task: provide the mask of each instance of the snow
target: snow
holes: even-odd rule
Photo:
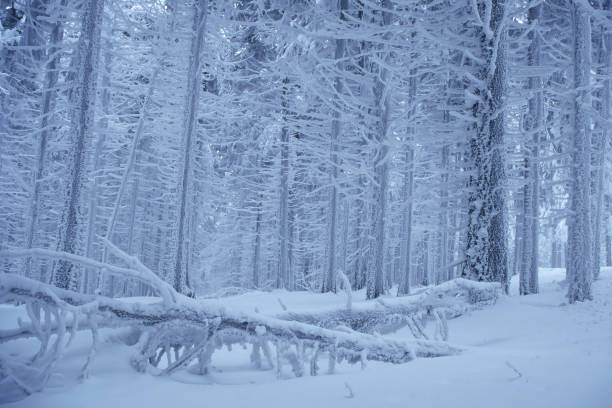
[[[166,378],[135,372],[128,363],[134,348],[112,342],[121,332],[107,330],[102,335],[106,339],[100,346],[88,379],[79,383],[76,378],[85,357],[90,334],[84,331],[66,351],[58,371],[45,391],[5,406],[10,407],[114,407],[238,407],[242,406],[257,407],[411,407],[609,407],[612,400],[612,268],[606,268],[593,286],[594,301],[568,305],[565,296],[567,289],[562,283],[566,272],[562,269],[544,269],[540,270],[541,294],[518,297],[518,277],[512,279],[511,296],[501,298],[495,305],[448,322],[451,343],[467,347],[462,354],[450,357],[419,359],[399,366],[369,361],[364,371],[357,365],[338,364],[332,376],[322,367],[319,376],[294,378],[288,366],[284,368],[282,378],[277,380],[275,370],[256,370],[249,361],[250,350],[235,347],[231,352],[224,350],[213,354],[213,371],[204,377],[183,371]],[[263,315],[282,313],[278,298],[293,312],[343,307],[346,295],[276,292],[257,292],[209,301],[221,303],[229,308],[250,311],[257,307]],[[0,325],[2,329],[15,326],[15,318],[23,312],[21,308],[0,305]],[[1,354],[17,352],[19,348],[35,346],[35,342],[10,342],[1,345]],[[409,329],[402,329],[388,337],[405,340],[412,338]],[[364,303],[362,292],[357,292],[354,301],[356,307]]]

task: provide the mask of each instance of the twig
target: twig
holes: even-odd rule
[[[349,399],[354,398],[354,393],[352,389],[348,383],[346,382],[345,381],[344,385],[348,392],[348,394],[344,397]]]
[[[282,307],[283,311],[287,311],[288,310],[286,306],[278,296],[277,299],[277,300],[281,307]]]
[[[514,381],[517,380],[523,376],[521,372],[511,364],[507,361],[505,361],[505,364],[517,374],[517,377],[510,379],[510,381]]]

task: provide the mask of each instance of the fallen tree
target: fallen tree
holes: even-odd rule
[[[130,362],[135,369],[157,375],[165,375],[191,365],[201,373],[207,373],[214,351],[224,345],[243,344],[252,346],[251,361],[258,367],[276,368],[278,376],[287,364],[297,377],[308,373],[318,375],[320,358],[328,358],[329,371],[333,372],[335,364],[342,361],[353,363],[373,360],[397,364],[407,362],[419,357],[438,357],[460,353],[460,348],[441,341],[427,339],[418,323],[414,323],[415,340],[398,341],[371,334],[377,326],[376,321],[388,322],[394,319],[415,321],[415,316],[423,311],[436,318],[438,338],[446,339],[446,318],[453,305],[474,305],[493,300],[491,288],[461,280],[433,290],[408,302],[401,300],[380,303],[377,309],[360,309],[320,315],[288,314],[278,317],[228,310],[221,306],[213,306],[179,294],[134,258],[107,243],[111,251],[128,266],[119,267],[64,253],[44,250],[1,251],[0,256],[36,256],[68,260],[86,267],[102,269],[107,273],[138,280],[152,287],[161,296],[156,303],[137,303],[95,295],[80,294],[15,275],[0,274],[0,302],[24,306],[29,321],[18,320],[17,327],[0,330],[0,343],[35,337],[40,343],[38,351],[31,357],[10,356],[0,353],[0,390],[18,389],[27,394],[41,390],[47,382],[64,349],[80,330],[90,330],[93,340],[80,376],[85,378],[97,349],[100,328],[130,328],[130,334],[122,339],[136,350]],[[449,296],[455,297],[453,301],[443,300]]]
[[[443,340],[447,340],[446,320],[458,317],[472,310],[479,309],[496,301],[500,293],[499,285],[495,283],[479,282],[458,278],[427,289],[416,295],[386,299],[359,305],[355,307],[314,313],[298,313],[290,312],[277,315],[279,319],[301,322],[332,329],[337,328],[366,333],[378,333],[383,334],[395,331],[403,327],[408,326],[415,338],[428,338],[423,327],[427,321],[432,321],[441,326],[439,336]]]
[[[283,320],[254,313],[231,312],[222,307],[206,305],[177,293],[157,280],[149,281],[151,274],[131,258],[125,259],[129,266],[140,268],[135,270],[91,264],[91,260],[69,257],[71,261],[91,266],[104,267],[109,272],[147,282],[164,295],[161,302],[149,304],[135,303],[100,296],[80,294],[15,275],[0,274],[0,302],[24,306],[29,321],[18,320],[17,328],[0,330],[0,341],[5,342],[34,337],[40,341],[39,349],[32,357],[22,358],[0,354],[0,382],[3,388],[18,388],[26,394],[41,390],[45,385],[63,351],[79,330],[91,330],[93,340],[87,359],[81,371],[81,377],[87,377],[89,365],[96,352],[100,328],[132,328],[132,334],[126,341],[137,348],[131,362],[135,369],[159,375],[169,374],[196,361],[200,372],[207,373],[213,352],[219,347],[238,343],[252,345],[251,359],[255,365],[261,366],[263,356],[270,367],[274,366],[280,376],[283,365],[289,364],[296,376],[302,376],[308,367],[311,376],[318,373],[318,360],[325,354],[329,361],[329,368],[332,372],[335,363],[345,360],[351,363],[373,360],[398,364],[407,362],[417,357],[433,357],[457,354],[461,349],[443,342],[417,339],[407,342],[388,339],[368,334],[329,329],[294,321]],[[67,259],[67,254],[34,250],[27,253]],[[4,251],[0,255],[9,256],[23,253]]]

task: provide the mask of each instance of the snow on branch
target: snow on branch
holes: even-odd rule
[[[116,257],[125,261],[129,268],[120,267],[110,264],[97,261],[93,259],[65,252],[38,248],[26,249],[12,249],[0,251],[0,258],[34,257],[68,261],[82,266],[94,268],[121,277],[135,279],[151,286],[166,303],[175,303],[177,294],[172,287],[161,279],[134,257],[130,256],[126,254],[107,240],[104,241],[109,249]]]
[[[369,333],[389,333],[405,326],[409,327],[416,338],[426,338],[423,327],[426,321],[430,320],[441,326],[439,335],[443,338],[448,337],[448,330],[445,326],[446,319],[456,318],[471,310],[477,309],[495,302],[500,294],[500,286],[496,283],[470,281],[466,279],[458,278],[428,289],[420,294],[396,298],[380,299],[375,303],[369,303],[348,309],[343,309],[314,313],[285,313],[275,316],[281,319],[286,320],[298,321],[321,327],[332,328],[344,327],[356,332]]]
[[[0,279],[0,303],[27,304],[30,323],[19,322],[19,328],[0,333],[0,342],[27,337],[36,337],[42,346],[33,359],[18,363],[15,358],[0,357],[0,374],[19,386],[27,394],[43,388],[56,362],[61,358],[66,335],[73,335],[79,330],[91,330],[95,340],[99,329],[127,327],[137,331],[139,341],[134,341],[138,350],[131,363],[136,369],[159,375],[167,374],[192,364],[197,359],[201,373],[206,373],[214,351],[224,345],[229,347],[233,344],[253,344],[252,361],[261,363],[261,351],[270,365],[274,362],[270,348],[272,344],[276,350],[276,367],[278,374],[286,363],[297,377],[303,375],[306,366],[310,366],[310,372],[316,375],[318,359],[326,353],[332,368],[335,363],[345,360],[351,363],[373,360],[397,364],[410,361],[417,357],[434,357],[458,354],[462,349],[444,342],[418,339],[406,342],[358,332],[334,330],[295,321],[289,321],[207,305],[181,295],[172,303],[138,304],[100,296],[79,294],[15,275],[1,274]],[[85,377],[96,346],[94,342],[81,375]],[[49,347],[51,338],[55,342]]]

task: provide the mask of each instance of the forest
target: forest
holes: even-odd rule
[[[165,407],[180,393],[185,408],[209,399],[213,405],[242,406],[234,392],[261,393],[254,406],[450,406],[435,390],[470,375],[463,371],[473,363],[480,370],[459,406],[514,406],[516,396],[498,402],[493,395],[521,395],[523,406],[609,406],[612,392],[589,375],[604,379],[612,376],[612,140],[611,133],[612,0],[0,0],[0,401],[18,406],[91,406],[85,402],[148,372],[139,389],[163,389],[146,404]],[[495,357],[506,376],[481,397],[475,388],[493,377]],[[186,391],[186,384],[232,384],[229,389]],[[409,397],[402,392],[401,376],[424,392]],[[558,405],[547,404],[542,389],[554,389]],[[532,359],[538,344],[545,345],[539,366]],[[584,390],[566,398],[564,394],[591,381]],[[132,406],[139,400],[122,399],[116,406]],[[309,393],[298,405],[288,401],[303,393]],[[395,395],[397,400],[377,400],[374,396]],[[568,348],[554,355],[556,342]],[[310,374],[311,380],[284,381]]]

